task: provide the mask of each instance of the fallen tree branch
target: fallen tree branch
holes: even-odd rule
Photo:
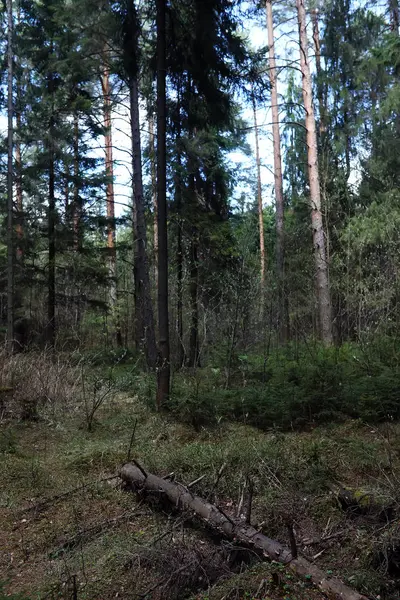
[[[142,504],[142,502],[133,510],[129,510],[118,516],[96,523],[90,527],[80,530],[70,538],[62,542],[61,545],[50,553],[50,557],[57,557],[67,551],[71,550],[81,543],[99,534],[101,534],[107,529],[115,526],[128,519],[133,516],[136,517],[147,513],[138,511]]]
[[[93,487],[99,483],[110,481],[119,477],[119,474],[114,475],[99,479],[93,482],[87,484],[83,484],[65,492],[53,496],[45,499],[37,503],[25,508],[21,509],[18,514],[21,516],[27,513],[34,512],[40,512],[48,508],[48,506],[52,505],[59,501],[67,498],[70,496],[80,492],[85,491]]]
[[[130,463],[123,466],[120,473],[122,480],[133,490],[141,490],[145,492],[161,494],[174,506],[178,509],[191,511],[211,527],[229,539],[240,542],[247,547],[252,549],[266,559],[273,560],[288,565],[295,573],[312,581],[322,592],[327,593],[337,600],[367,600],[367,598],[352,589],[335,577],[330,577],[315,565],[303,557],[294,558],[289,550],[276,541],[269,538],[240,519],[228,517],[219,508],[200,497],[196,496],[180,485],[149,473],[144,477],[145,471],[134,464]]]

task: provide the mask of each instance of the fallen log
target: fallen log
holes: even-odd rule
[[[119,475],[129,488],[135,491],[154,493],[165,499],[177,509],[189,511],[201,519],[209,526],[231,540],[238,541],[267,559],[276,561],[287,565],[297,574],[308,579],[330,598],[337,600],[368,600],[366,596],[360,594],[349,587],[337,578],[329,576],[316,566],[302,556],[294,558],[289,550],[276,541],[267,537],[252,526],[237,518],[228,516],[218,507],[195,495],[186,487],[174,481],[170,481],[146,472],[138,465],[130,463],[123,466]]]

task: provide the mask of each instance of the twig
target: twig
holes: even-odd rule
[[[163,477],[164,480],[173,480],[175,476],[175,472],[172,472],[168,474]]]
[[[55,550],[51,552],[51,556],[57,556],[67,550],[69,550],[77,546],[82,540],[102,532],[104,528],[111,527],[134,515],[138,516],[142,514],[148,514],[145,512],[139,513],[138,510],[144,502],[140,502],[134,510],[129,510],[118,516],[95,524],[91,527],[82,530],[64,542]]]
[[[151,594],[159,587],[164,584],[166,584],[177,575],[181,572],[188,568],[196,562],[195,560],[183,565],[173,573],[169,576],[164,578],[149,589],[144,593],[137,595],[137,598],[146,598]]]
[[[341,530],[326,536],[323,534],[320,538],[316,539],[307,539],[302,542],[302,545],[305,547],[310,546],[317,545],[330,540],[334,538],[339,537],[346,533],[344,530]]]
[[[188,489],[192,487],[201,481],[206,477],[206,474],[203,475],[199,477],[195,480],[190,483],[186,486]]]
[[[293,525],[292,521],[287,520],[286,525],[288,532],[289,536],[290,546],[292,557],[292,559],[296,559],[298,555],[298,553],[296,541],[294,533]]]
[[[46,499],[22,510],[17,514],[22,515],[31,512],[36,511],[34,510],[40,511],[44,509],[49,505],[53,504],[58,501],[66,498],[69,496],[84,490],[89,489],[99,483],[108,481],[119,478],[119,475],[113,475],[108,477],[102,478],[93,482],[88,484],[84,484],[61,494],[56,495]]]
[[[146,479],[147,479],[148,476],[146,472],[143,468],[135,459],[131,459],[131,462],[136,466]]]
[[[245,514],[245,520],[246,524],[250,524],[251,522],[252,501],[253,501],[254,486],[253,482],[249,477],[248,479],[248,495]]]
[[[232,519],[226,514],[220,506],[216,506],[216,507],[220,513],[224,516],[233,527],[236,527],[236,525]]]
[[[239,519],[241,513],[244,501],[244,498],[245,484],[243,484],[243,489],[242,487],[241,492],[239,489],[240,498],[239,496],[239,501],[237,509],[236,515]]]
[[[216,490],[220,480],[227,466],[227,463],[223,463],[223,464],[219,470],[212,489],[210,496],[214,495],[214,502],[216,502]]]
[[[131,458],[131,452],[134,440],[134,438],[138,421],[136,417],[134,424],[133,429],[131,436],[128,451],[127,458],[127,462],[130,462]]]

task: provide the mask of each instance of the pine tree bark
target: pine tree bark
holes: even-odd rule
[[[109,278],[108,299],[112,322],[112,336],[115,340],[116,346],[122,346],[122,339],[119,315],[118,314],[117,269],[116,242],[115,207],[114,184],[113,142],[112,137],[111,104],[111,99],[109,70],[105,63],[100,79],[103,97],[103,113],[105,136],[104,134],[105,148],[105,169],[107,178],[106,197],[107,231],[107,265]]]
[[[21,128],[21,116],[20,107],[18,107],[16,118],[18,136],[15,145],[15,180],[16,202],[17,219],[16,230],[17,243],[16,254],[17,260],[21,261],[23,257],[23,239],[24,235],[23,226],[23,201],[22,178],[22,165],[20,136]]]
[[[157,15],[156,19],[157,27],[157,195],[158,217],[158,302],[159,346],[157,394],[157,406],[161,407],[168,399],[170,382],[170,354],[169,331],[168,296],[168,243],[167,220],[166,173],[166,0],[157,0]]]
[[[399,4],[398,0],[389,0],[389,6],[390,16],[391,28],[394,33],[398,36],[399,35],[400,19],[400,15]]]
[[[324,95],[324,87],[322,81],[321,52],[320,35],[319,31],[318,9],[311,10],[311,16],[313,28],[313,39],[314,45],[316,66],[317,82],[317,95],[319,107],[319,131],[322,139],[327,129],[326,120],[326,105]]]
[[[316,275],[319,328],[320,337],[325,346],[333,343],[330,293],[324,229],[321,208],[321,198],[318,165],[318,154],[316,124],[312,98],[312,82],[308,54],[308,44],[306,26],[306,13],[304,0],[296,0],[299,30],[300,52],[300,60],[302,76],[303,98],[306,115],[306,130],[308,157],[308,167],[312,225]]]
[[[7,174],[7,350],[11,355],[14,350],[14,224],[13,191],[14,178],[13,151],[14,142],[13,137],[13,117],[14,113],[13,92],[13,13],[12,0],[7,0],[7,36],[8,48],[7,52],[8,68],[7,89],[8,87],[8,103],[7,107],[8,119],[8,151]]]
[[[24,230],[23,221],[24,221],[23,208],[22,168],[21,145],[22,117],[21,116],[22,107],[21,88],[21,83],[18,71],[17,70],[16,85],[16,99],[17,103],[16,110],[16,114],[17,136],[15,142],[15,181],[16,203],[16,236],[17,240],[16,247],[16,256],[18,264],[22,261],[24,252],[23,245]],[[21,22],[21,16],[20,5],[17,8],[17,20],[19,26]]]
[[[274,162],[274,180],[276,204],[276,268],[278,287],[278,328],[280,340],[283,342],[287,339],[288,333],[288,313],[286,309],[287,305],[285,297],[284,254],[285,250],[284,245],[284,202],[280,132],[276,63],[275,56],[274,34],[272,4],[272,0],[266,0],[266,16],[268,37],[269,57],[269,75],[271,87],[271,106]]]
[[[129,82],[131,123],[133,182],[135,209],[135,218],[134,222],[135,232],[136,276],[135,284],[137,288],[139,305],[141,330],[140,332],[142,343],[145,353],[148,367],[152,369],[156,368],[157,356],[153,308],[152,304],[148,261],[147,256],[147,238],[142,173],[141,142],[140,132],[139,99],[138,84],[136,79],[131,77]]]
[[[189,287],[191,304],[191,320],[189,344],[189,354],[187,366],[193,368],[200,366],[199,337],[199,319],[198,296],[198,232],[196,227],[192,227],[190,250],[190,285]]]
[[[257,118],[256,101],[253,93],[252,97],[253,113],[255,135],[256,155],[257,177],[257,202],[258,208],[259,230],[260,263],[261,296],[261,310],[262,318],[264,318],[265,296],[266,259],[265,248],[264,225],[263,213],[262,194],[261,169],[261,163],[259,145],[259,136]]]
[[[73,141],[73,198],[73,234],[74,238],[73,243],[75,252],[80,252],[82,248],[81,230],[82,231],[81,225],[82,209],[80,197],[79,175],[79,117],[77,112],[75,110],[73,117],[74,132]]]
[[[177,323],[178,345],[178,361],[177,359],[178,369],[185,365],[185,350],[183,340],[183,248],[183,229],[182,206],[182,170],[181,135],[180,106],[180,88],[178,94],[177,123],[176,148],[177,160],[177,168],[175,172],[174,184],[175,188],[175,204],[177,228],[177,247],[176,252],[177,274]]]
[[[49,165],[48,178],[48,313],[47,336],[47,342],[50,347],[54,349],[56,334],[56,321],[55,317],[56,301],[56,245],[55,236],[56,212],[55,193],[55,168],[54,145],[54,117],[52,113],[50,118],[49,127],[48,154]],[[53,92],[54,76],[50,73],[49,78],[48,90],[51,98]]]
[[[157,287],[158,271],[157,267],[158,255],[158,240],[157,193],[157,184],[156,161],[155,144],[154,119],[154,115],[151,108],[148,113],[149,125],[149,144],[151,184],[153,215],[153,241],[154,263],[154,276],[156,285]]]

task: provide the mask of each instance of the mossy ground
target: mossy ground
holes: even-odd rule
[[[237,561],[232,567],[236,574],[226,569],[226,563],[210,568],[220,546],[199,527],[186,527],[182,516],[140,503],[117,485],[118,479],[109,479],[127,459],[133,430],[136,429],[130,454],[152,471],[164,475],[173,471],[177,479],[187,483],[205,475],[195,488],[198,494],[214,499],[214,484],[221,465],[226,465],[217,489],[218,502],[228,511],[235,511],[246,479],[250,476],[255,486],[253,519],[266,534],[288,544],[285,521],[293,521],[299,550],[361,591],[393,600],[400,596],[400,584],[375,560],[400,538],[397,522],[378,522],[373,514],[350,518],[339,506],[333,488],[340,485],[367,490],[373,496],[387,498],[396,508],[400,503],[400,426],[394,423],[374,427],[355,421],[300,433],[263,432],[250,426],[224,423],[212,428],[195,428],[175,422],[171,416],[154,413],[133,396],[121,394],[98,411],[96,425],[90,434],[82,426],[83,419],[78,409],[58,420],[27,423],[3,423],[0,438],[1,461],[0,466],[0,578],[4,583],[4,594],[24,594],[31,599],[70,598],[107,600],[113,598],[198,598],[214,600],[255,598],[295,600],[322,599],[323,595],[278,565],[255,564],[246,566]],[[193,564],[204,570],[204,576],[178,570],[193,551]],[[54,500],[35,510],[23,511],[74,488],[80,488],[73,493]]]

